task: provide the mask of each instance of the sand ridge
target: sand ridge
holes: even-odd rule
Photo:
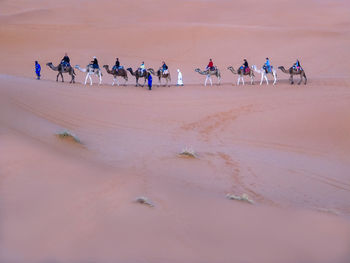
[[[349,60],[349,3],[345,1],[278,0],[214,1],[140,1],[84,0],[71,1],[5,0],[0,3],[0,143],[0,262],[22,263],[119,262],[192,262],[347,263],[350,259],[350,175],[350,80],[347,64]],[[96,55],[101,65],[113,63],[117,56],[125,67],[137,68],[142,60],[149,67],[158,68],[164,59],[169,66],[174,85],[177,67],[182,70],[185,87],[155,87],[151,90],[135,86],[135,78],[129,75],[128,86],[111,87],[112,77],[103,69],[103,84],[90,86],[81,85],[86,75],[77,71],[77,84],[72,84],[55,81],[57,74],[44,65],[48,62],[57,63],[67,51],[74,65],[85,65]],[[225,67],[241,65],[243,58],[260,67],[268,55],[273,65],[288,67],[299,57],[309,79],[308,85],[289,86],[288,76],[278,70],[278,86],[236,86],[237,76],[230,73]],[[203,87],[204,77],[194,72],[194,68],[206,66],[210,56],[222,71],[222,86]],[[42,81],[34,80],[34,59],[42,64]],[[227,199],[226,194],[238,196],[247,195],[253,204]],[[195,152],[195,158],[180,158],[179,153],[187,147]],[[78,138],[78,142],[57,136],[61,131],[68,131]],[[150,207],[134,202],[139,197],[146,197],[154,206]]]

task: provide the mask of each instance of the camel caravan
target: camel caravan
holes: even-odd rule
[[[169,68],[163,60],[162,64],[157,71],[152,68],[146,68],[144,62],[141,63],[140,67],[134,70],[130,67],[126,69],[120,65],[119,58],[117,58],[115,63],[110,69],[110,65],[103,65],[103,67],[107,73],[113,76],[112,86],[116,85],[119,86],[118,78],[124,79],[123,85],[126,86],[128,81],[128,72],[135,77],[137,87],[139,86],[144,87],[147,80],[152,82],[152,75],[158,79],[158,86],[162,86],[162,80],[164,80],[164,86],[170,87],[171,83],[171,78]],[[71,77],[70,83],[75,83],[75,78],[76,74],[74,68],[86,74],[84,84],[85,86],[89,80],[90,85],[93,85],[92,76],[98,76],[100,86],[102,83],[102,70],[99,65],[96,57],[85,67],[80,67],[79,65],[71,66],[70,59],[66,53],[60,63],[55,67],[52,62],[47,63],[46,65],[53,70],[58,72],[56,79],[57,82],[61,75],[61,81],[64,82],[63,74],[68,73]],[[255,78],[255,74],[260,74],[260,86],[266,81],[266,85],[269,85],[268,75],[271,75],[273,79],[272,85],[276,85],[277,81],[277,69],[271,65],[268,57],[265,62],[261,68],[259,68],[255,65],[249,66],[247,59],[243,59],[243,64],[235,70],[233,66],[228,66],[227,68],[233,75],[238,75],[237,82],[238,87],[240,84],[245,85],[244,77],[249,77],[251,85],[254,85]],[[221,79],[221,73],[218,67],[214,65],[213,61],[211,58],[208,64],[204,70],[196,67],[195,72],[205,76],[204,86],[206,86],[209,80],[211,86],[213,85],[212,76],[217,77],[217,85],[220,85]],[[305,86],[307,83],[307,79],[305,71],[301,66],[298,59],[287,71],[283,65],[278,67],[282,72],[289,75],[289,80],[290,84],[294,84],[294,75],[300,75],[299,85],[304,81]],[[178,68],[178,86],[183,86],[182,78],[182,74]],[[139,83],[139,79],[144,80],[142,85]]]

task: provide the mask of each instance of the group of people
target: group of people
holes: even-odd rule
[[[60,63],[60,66],[66,68],[66,67],[70,67],[70,59],[67,53],[66,52]],[[244,59],[242,65],[239,69],[243,70],[244,74],[249,74],[250,72],[250,68],[247,59]],[[265,62],[263,66],[263,69],[267,72],[265,73],[270,73],[271,71],[271,66],[269,58],[267,57]],[[35,70],[37,77],[38,81],[40,79],[41,75],[41,67],[37,60],[36,62],[35,60]],[[89,65],[94,69],[100,69],[97,58],[94,56],[92,61],[91,61]],[[213,60],[210,58],[205,70],[213,71],[217,68],[214,65]],[[167,64],[163,61],[161,66],[160,69],[162,74],[167,74],[169,73]],[[113,70],[117,71],[123,68],[120,63],[119,58],[116,58],[116,61],[112,69]],[[146,70],[145,64],[143,60],[142,62],[138,70],[139,70],[140,75],[143,75]],[[301,65],[298,59],[297,60],[293,65],[293,69],[296,70],[301,70]],[[180,71],[178,69],[178,73],[181,74],[181,82],[182,80],[182,75]]]
[[[250,72],[250,68],[247,59],[244,59],[243,62],[242,67],[241,65],[240,69],[243,70],[244,74],[249,74]],[[265,62],[263,66],[263,68],[266,72],[267,73],[271,73],[271,64],[269,58],[267,57]],[[207,65],[205,70],[209,70],[214,71],[216,68],[213,63],[212,59],[210,59],[208,65]],[[293,64],[293,69],[298,70],[302,69],[301,68],[301,66],[299,60],[297,59],[296,63]]]

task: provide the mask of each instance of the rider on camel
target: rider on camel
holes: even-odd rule
[[[66,52],[65,54],[61,61],[61,65],[64,67],[69,67],[70,65],[70,59],[67,54]]]
[[[249,70],[249,66],[247,60],[248,59],[244,59],[244,63],[243,63],[242,67],[244,71],[244,73],[247,73]]]
[[[116,58],[116,60],[115,64],[112,69],[115,69],[117,73],[119,71],[117,70],[121,67],[120,66],[119,58]]]
[[[144,61],[143,61],[140,66],[139,69],[141,75],[145,70],[145,65]]]
[[[268,57],[267,56],[266,61],[263,67],[265,69],[266,73],[272,72],[271,71],[271,65]]]
[[[297,60],[295,64],[294,62],[293,68],[296,70],[300,70],[301,69],[301,65],[298,59]]]
[[[210,59],[208,64],[206,68],[206,70],[211,70],[211,71],[215,70],[215,69],[212,59]]]
[[[161,70],[163,74],[167,74],[168,71],[168,67],[164,61],[163,60]]]
[[[92,67],[95,69],[99,69],[98,61],[96,57],[94,56],[92,61],[91,62]]]

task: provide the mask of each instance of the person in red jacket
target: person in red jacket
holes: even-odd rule
[[[214,65],[212,59],[210,59],[208,65],[207,64],[206,70],[214,70]]]

